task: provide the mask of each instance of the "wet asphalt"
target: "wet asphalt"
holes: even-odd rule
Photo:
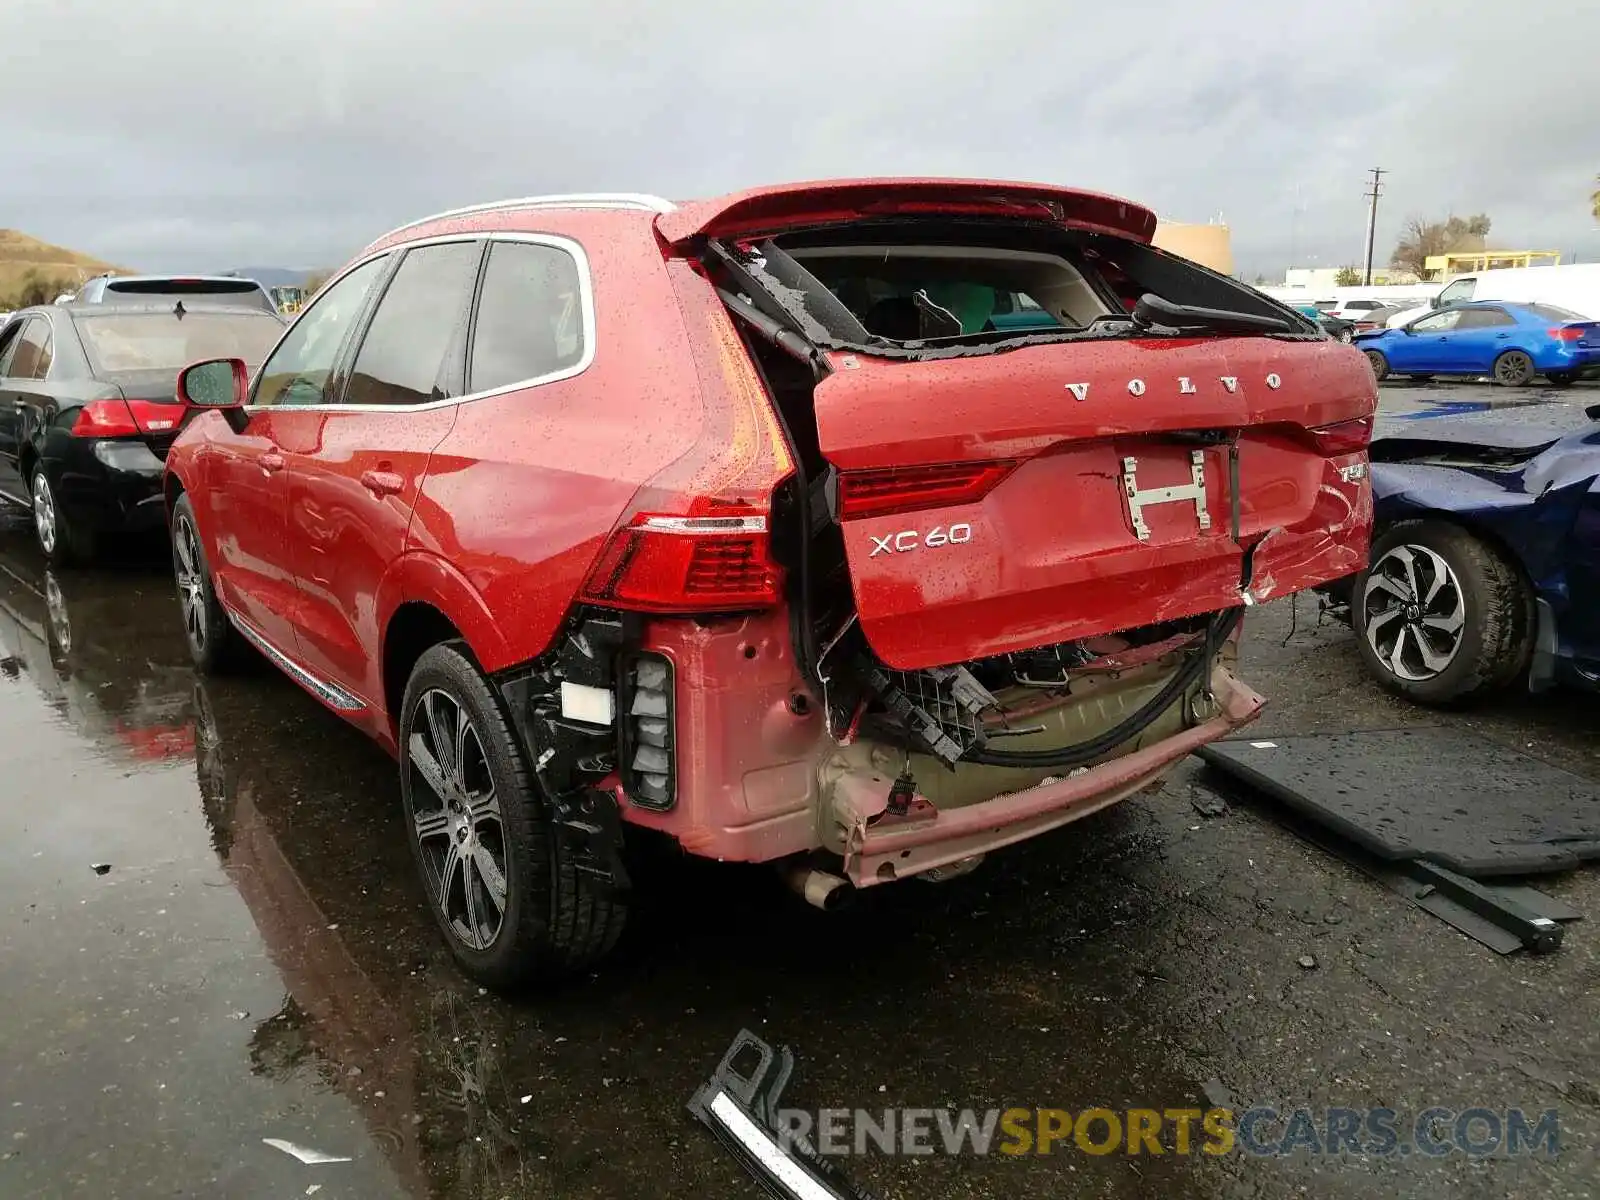
[[[967,879],[878,889],[840,915],[806,909],[763,870],[656,858],[642,866],[647,895],[618,954],[594,974],[557,993],[512,1002],[480,991],[456,974],[424,909],[401,828],[393,767],[382,754],[270,669],[201,686],[188,666],[162,547],[134,545],[94,572],[46,572],[15,514],[0,524],[0,1197],[755,1197],[757,1188],[684,1109],[741,1026],[794,1048],[798,1065],[787,1098],[803,1107],[1205,1107],[1209,1104],[1559,1109],[1560,1159],[1088,1156],[853,1159],[848,1173],[883,1197],[1227,1196],[1588,1196],[1600,1189],[1600,868],[1539,882],[1587,915],[1552,957],[1496,956],[1285,829],[1268,809],[1233,797],[1222,815],[1197,761],[1120,807],[993,858]],[[1600,781],[1600,696],[1510,696],[1465,715],[1428,714],[1385,696],[1363,674],[1350,633],[1303,597],[1253,614],[1242,653],[1245,677],[1270,700],[1260,735],[1451,723]],[[1517,392],[1399,384],[1384,389],[1386,414],[1528,400],[1488,416],[1575,422],[1600,388]],[[262,1141],[277,1138],[351,1161],[306,1165]]]

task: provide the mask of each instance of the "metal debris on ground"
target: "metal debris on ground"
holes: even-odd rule
[[[307,1165],[315,1165],[352,1162],[352,1158],[348,1156],[330,1155],[312,1148],[305,1147],[282,1139],[272,1138],[262,1138],[263,1143],[288,1155]]]
[[[772,1047],[748,1030],[740,1030],[708,1082],[695,1093],[688,1105],[690,1112],[713,1133],[770,1195],[789,1200],[874,1200],[872,1194],[848,1182],[836,1166],[816,1153],[807,1140],[794,1133],[778,1133],[778,1114],[782,1093],[794,1068],[794,1057],[788,1046]]]
[[[95,874],[103,876],[108,873],[112,868],[110,863],[95,863],[90,865]]]

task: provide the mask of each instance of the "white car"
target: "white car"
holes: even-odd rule
[[[1371,312],[1381,308],[1389,307],[1392,302],[1375,299],[1348,299],[1342,301],[1332,311],[1332,315],[1347,320],[1357,321],[1363,319]]]

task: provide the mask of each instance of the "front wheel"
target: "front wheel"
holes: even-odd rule
[[[400,783],[409,838],[433,915],[460,967],[477,982],[501,990],[565,976],[592,964],[613,946],[627,917],[625,901],[595,878],[577,871],[542,787],[525,762],[502,709],[483,676],[455,642],[430,647],[419,659],[405,688],[399,733]]]
[[[1385,686],[1419,703],[1444,706],[1469,701],[1509,683],[1527,664],[1532,648],[1533,600],[1516,567],[1500,550],[1450,522],[1432,519],[1397,523],[1374,541],[1369,568],[1357,577],[1352,597],[1352,620],[1363,660]]]
[[[227,617],[215,593],[212,577],[199,535],[193,507],[188,494],[179,497],[174,508],[171,534],[174,573],[189,652],[197,669],[204,675],[221,674],[238,665],[247,653],[242,639]]]
[[[1505,386],[1517,387],[1524,386],[1531,382],[1535,373],[1535,366],[1530,356],[1521,350],[1510,350],[1500,355],[1493,364],[1493,377],[1496,383]]]
[[[37,544],[48,563],[58,566],[87,563],[94,558],[96,550],[94,532],[77,522],[62,510],[43,464],[35,464],[30,487],[33,521]]]
[[[1376,381],[1381,382],[1386,379],[1390,371],[1389,363],[1385,355],[1380,351],[1373,349],[1363,351],[1366,357]]]

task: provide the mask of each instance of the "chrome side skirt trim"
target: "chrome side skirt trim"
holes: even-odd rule
[[[246,620],[224,606],[224,611],[236,629],[274,664],[333,708],[343,712],[358,712],[367,709],[366,702],[337,685],[322,679],[294,661],[274,646]]]

